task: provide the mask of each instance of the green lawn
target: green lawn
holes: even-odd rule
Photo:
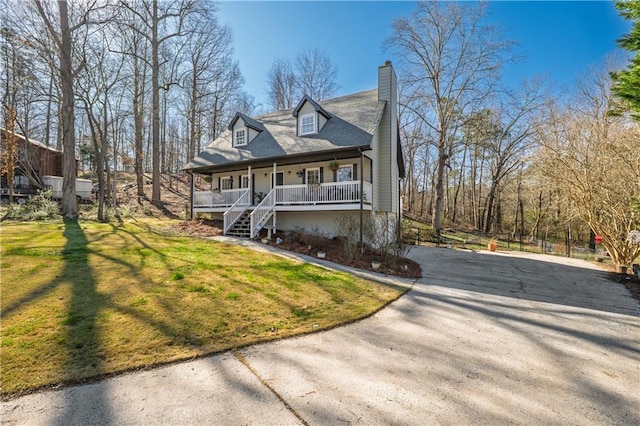
[[[401,295],[404,290],[366,281],[351,276],[221,243],[161,233],[167,222],[133,221],[121,224],[61,222],[53,223],[1,223],[1,380],[3,398],[54,384],[76,382],[113,373],[190,358],[249,344],[323,329],[367,316]]]

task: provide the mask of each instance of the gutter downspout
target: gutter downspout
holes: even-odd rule
[[[360,194],[359,217],[360,221],[359,234],[359,240],[361,253],[365,252],[364,251],[363,238],[363,209],[364,187],[363,179],[364,175],[364,166],[363,168],[364,160],[363,150],[359,148],[360,156]]]
[[[247,173],[248,183],[248,190],[251,198],[250,199],[249,206],[252,206],[254,201],[253,192],[252,172],[251,165],[248,165]]]

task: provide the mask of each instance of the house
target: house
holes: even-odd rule
[[[43,143],[26,137],[16,133],[10,132],[3,128],[0,128],[0,142],[2,147],[2,151],[6,153],[8,148],[8,136],[13,135],[15,143],[14,172],[14,177],[13,188],[15,193],[19,194],[26,194],[30,192],[43,187],[43,182],[42,177],[46,175],[57,176],[62,176],[63,166],[63,152],[48,146]],[[7,195],[9,184],[7,180],[6,166],[3,163],[1,178],[2,195]]]
[[[210,213],[215,218],[224,220],[224,234],[253,237],[263,228],[290,230],[300,227],[310,231],[315,229],[329,236],[335,235],[336,218],[349,214],[360,220],[366,214],[375,219],[392,217],[399,220],[401,213],[400,182],[405,172],[398,131],[397,80],[391,62],[387,62],[378,69],[378,88],[319,102],[305,95],[295,108],[252,117],[238,112],[223,133],[183,168],[190,173],[204,176],[212,184],[209,191],[191,191],[192,213]]]

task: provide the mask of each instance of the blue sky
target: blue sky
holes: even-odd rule
[[[312,2],[303,1],[272,2],[232,1],[220,3],[220,22],[231,26],[234,34],[235,55],[246,80],[245,90],[255,97],[257,104],[266,102],[265,76],[274,59],[281,56],[292,60],[301,50],[317,48],[327,53],[338,68],[339,95],[375,88],[377,67],[387,60],[398,60],[383,49],[383,42],[390,35],[393,18],[410,14],[415,8],[415,2],[398,1]],[[585,71],[588,66],[600,64],[610,53],[621,52],[614,41],[630,29],[630,24],[618,16],[612,2],[604,1],[534,2],[496,1],[489,4],[489,21],[502,29],[508,38],[519,43],[517,51],[525,55],[524,61],[505,68],[505,83],[515,85],[524,78],[542,75],[560,87],[571,87],[576,76]]]

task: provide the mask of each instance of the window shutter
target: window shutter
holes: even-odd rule
[[[302,169],[302,174],[303,172],[302,179],[302,184],[306,184],[306,169]]]
[[[337,170],[333,170],[332,173],[333,171],[333,182],[337,182]]]
[[[218,177],[218,190],[219,190],[223,189],[221,187],[221,179],[222,178]]]
[[[324,181],[323,167],[320,167],[319,171],[319,175],[320,183],[323,183]]]
[[[353,164],[353,180],[358,180],[357,164]]]

